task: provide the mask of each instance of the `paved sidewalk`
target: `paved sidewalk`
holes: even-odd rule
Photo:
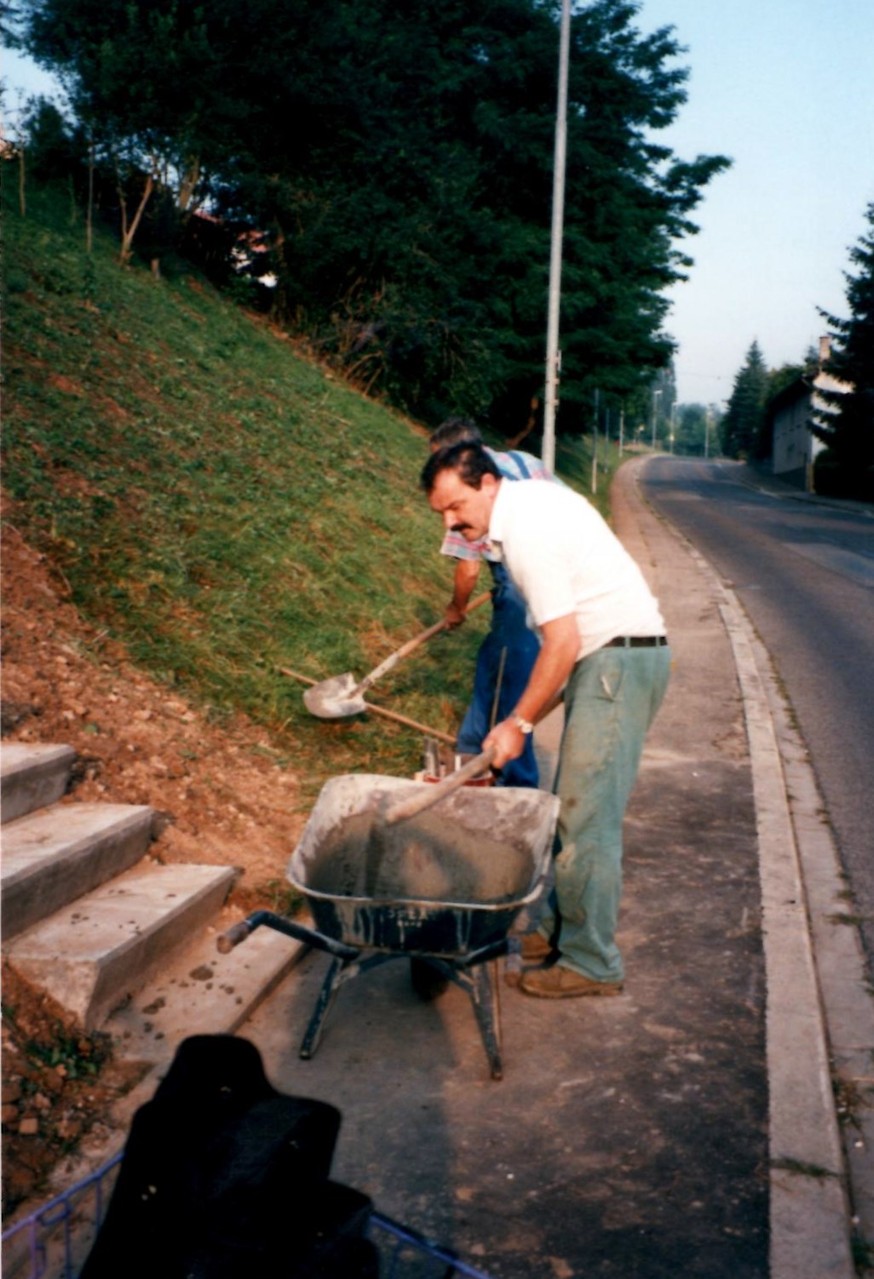
[[[502,995],[504,1080],[492,1081],[467,996],[454,987],[431,1005],[411,995],[408,964],[402,960],[357,977],[341,989],[314,1059],[302,1062],[296,1054],[326,970],[326,956],[312,953],[240,1031],[260,1046],[272,1081],[283,1090],[330,1100],[345,1117],[333,1175],[371,1195],[379,1210],[451,1246],[496,1279],[573,1279],[592,1276],[723,1279],[851,1279],[851,1226],[816,981],[793,842],[768,703],[745,618],[702,561],[638,500],[631,468],[625,468],[614,501],[617,530],[650,579],[666,612],[675,660],[671,687],[651,736],[627,821],[626,884],[620,934],[628,974],[624,996],[607,1001],[538,1001],[505,986]]]

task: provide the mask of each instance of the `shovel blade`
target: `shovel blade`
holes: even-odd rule
[[[330,719],[342,718],[365,712],[367,708],[362,696],[351,697],[358,684],[351,672],[317,683],[303,693],[304,704],[309,712],[319,718]]]

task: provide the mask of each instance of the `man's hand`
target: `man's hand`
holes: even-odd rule
[[[492,763],[492,767],[497,770],[521,755],[525,747],[525,736],[511,717],[502,721],[495,725],[483,742],[483,750],[494,747],[495,753]]]
[[[461,625],[465,620],[466,616],[466,610],[459,607],[453,599],[447,607],[444,615],[444,619],[449,629],[454,629]]]
[[[455,565],[453,595],[443,617],[449,629],[454,629],[463,623],[466,619],[467,607],[478,578],[480,567],[480,560],[464,560],[458,559]]]

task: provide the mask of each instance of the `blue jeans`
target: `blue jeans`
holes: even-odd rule
[[[478,754],[492,725],[495,692],[500,679],[495,723],[512,714],[527,684],[540,648],[539,638],[526,624],[526,608],[521,596],[501,564],[490,563],[494,581],[491,628],[482,643],[477,655],[472,699],[458,733],[456,748],[459,753]],[[538,772],[532,738],[528,735],[522,756],[504,766],[498,785],[537,788]]]
[[[615,938],[622,886],[622,826],[626,806],[636,779],[646,734],[666,691],[670,668],[670,649],[664,648],[603,648],[576,664],[565,693],[565,723],[554,790],[561,800],[556,841],[555,888],[538,928],[557,943],[563,965],[599,982],[620,982],[625,972]]]

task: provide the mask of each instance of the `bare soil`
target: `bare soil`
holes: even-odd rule
[[[68,589],[42,556],[25,543],[14,525],[14,512],[7,505],[3,539],[2,733],[5,740],[71,745],[79,756],[70,793],[63,802],[100,801],[150,805],[162,815],[161,833],[151,852],[162,861],[230,865],[241,871],[233,898],[246,910],[276,903],[286,888],[285,867],[305,819],[297,810],[297,776],[279,767],[264,730],[240,716],[218,726],[182,697],[157,683],[132,664],[122,646],[84,621],[70,601]],[[112,1101],[137,1081],[130,1065],[114,1062],[107,1036],[82,1034],[53,1002],[3,967],[3,1214],[43,1195],[55,1164],[104,1123]]]

